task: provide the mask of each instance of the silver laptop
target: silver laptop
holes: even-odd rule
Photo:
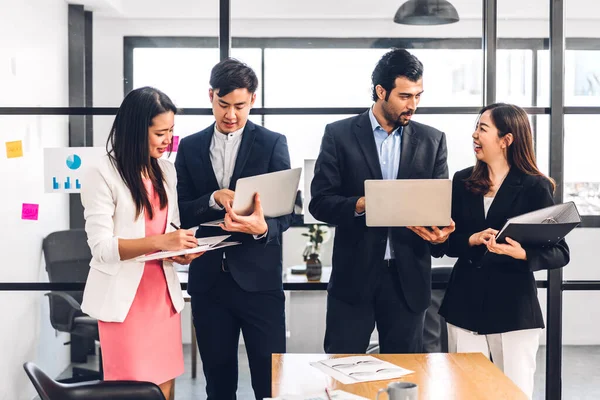
[[[260,196],[261,203],[265,217],[273,218],[293,213],[302,168],[295,168],[293,169],[285,170],[243,178],[240,178],[237,182],[232,208],[239,215],[250,215],[254,210],[254,194],[258,193]],[[217,226],[224,221],[221,219],[200,224],[203,226]]]
[[[382,227],[433,226],[444,227],[450,225],[451,213],[452,181],[448,179],[427,179],[423,180],[365,180],[366,225],[370,227]]]

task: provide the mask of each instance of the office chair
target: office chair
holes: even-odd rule
[[[424,324],[423,343],[423,353],[430,353],[439,352],[448,353],[448,339],[447,326],[444,317],[438,314],[439,309],[443,300],[446,289],[433,289],[432,294],[431,303],[426,312]],[[432,266],[432,283],[448,283],[452,270],[453,266]]]
[[[70,333],[71,341],[65,344],[71,344],[71,362],[86,363],[88,354],[95,354],[95,341],[99,340],[99,336],[97,320],[88,316],[82,312],[80,306],[83,294],[81,291],[52,291],[45,295],[49,297],[51,326],[58,331]],[[43,241],[43,249],[46,267],[50,282],[86,282],[89,271],[89,266],[92,256],[87,241],[87,235],[83,229],[73,229],[50,233]],[[77,367],[73,367],[73,377],[63,382],[71,382],[95,379],[102,379],[102,362],[100,353],[100,370],[98,371]]]
[[[41,400],[103,400],[107,399],[114,400],[165,400],[165,399],[159,387],[153,383],[147,382],[125,381],[95,381],[83,383],[62,384],[52,379],[41,370],[34,364],[30,362],[26,362],[23,366],[29,378],[39,395]]]

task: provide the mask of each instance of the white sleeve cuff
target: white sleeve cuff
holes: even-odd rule
[[[253,236],[255,240],[259,240],[264,238],[266,237],[268,233],[268,228],[267,230],[264,234],[259,236],[260,235],[253,235]]]
[[[209,202],[209,207],[215,210],[223,210],[224,208],[218,205],[215,200],[214,197],[215,192],[213,192],[210,197]]]

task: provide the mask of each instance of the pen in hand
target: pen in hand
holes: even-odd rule
[[[332,400],[332,398],[329,390],[326,386],[325,390],[326,396],[328,400]]]
[[[182,229],[176,225],[172,222],[171,221],[170,225],[177,230]]]

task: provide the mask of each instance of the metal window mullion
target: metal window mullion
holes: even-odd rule
[[[550,175],[555,181],[557,185],[555,195],[556,202],[562,202],[563,198],[564,172],[564,76],[565,38],[565,13],[563,0],[550,0],[550,6]],[[548,271],[547,310],[547,325],[546,333],[547,337],[546,358],[546,400],[560,400],[562,396],[562,296],[563,274],[562,268]]]
[[[496,79],[497,39],[497,0],[483,0],[483,48],[484,56],[483,77],[484,81],[483,100],[484,105],[493,104],[496,100]]]
[[[219,0],[219,52],[221,61],[226,59],[230,57],[231,51],[231,4],[230,0]]]

